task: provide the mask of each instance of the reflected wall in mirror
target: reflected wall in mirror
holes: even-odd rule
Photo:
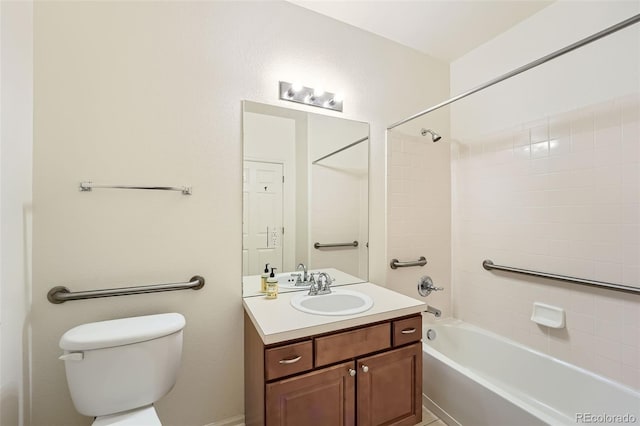
[[[368,255],[369,125],[365,123],[247,101],[243,101],[243,297],[262,295],[260,277],[267,263],[274,268],[280,292],[308,290],[311,282],[317,280],[320,272],[326,272],[334,280],[332,286],[368,281]]]

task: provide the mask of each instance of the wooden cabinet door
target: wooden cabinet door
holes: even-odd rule
[[[422,421],[422,409],[421,405],[422,391],[422,354],[420,342],[416,344],[358,360],[357,365],[357,426],[404,425],[416,425]]]
[[[272,383],[266,384],[266,426],[355,426],[355,378],[349,374],[349,370],[355,367],[354,362],[350,361],[335,366],[322,369]]]

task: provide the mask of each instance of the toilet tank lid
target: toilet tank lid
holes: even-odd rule
[[[89,350],[120,346],[135,343],[151,340],[169,335],[183,329],[186,322],[184,316],[178,313],[159,314],[126,318],[83,324],[73,328],[64,333],[60,340],[59,345],[61,349],[72,351]]]

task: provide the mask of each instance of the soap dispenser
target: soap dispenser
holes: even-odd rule
[[[269,277],[269,263],[267,263],[263,272],[261,275],[261,283],[260,292],[262,293],[266,293],[267,291],[267,280]]]
[[[277,298],[278,294],[278,281],[276,277],[275,278],[274,270],[278,269],[276,268],[271,268],[271,272],[267,280],[267,284],[266,297],[268,299],[273,299]]]

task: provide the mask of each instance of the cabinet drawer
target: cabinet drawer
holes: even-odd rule
[[[420,315],[415,317],[409,318],[403,320],[393,321],[392,325],[393,329],[393,345],[394,347],[421,340],[422,318]]]
[[[390,347],[390,323],[386,323],[322,337],[315,338],[315,366],[321,366],[326,365],[376,351],[385,349]]]
[[[312,341],[306,341],[265,350],[265,375],[267,380],[271,380],[277,378],[309,370],[313,367],[313,361],[312,357],[313,353],[312,345]]]

